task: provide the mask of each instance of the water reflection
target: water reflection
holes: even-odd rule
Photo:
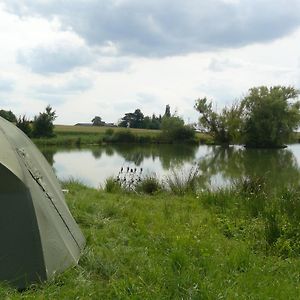
[[[166,174],[169,169],[173,167],[181,167],[187,164],[192,164],[195,160],[198,149],[198,146],[174,145],[113,145],[113,146],[82,148],[75,148],[69,149],[52,147],[40,148],[46,158],[52,165],[58,177],[63,180],[71,177],[79,179],[88,185],[96,187],[101,183],[104,183],[105,179],[110,176],[116,176],[121,168],[129,165],[133,167],[142,167],[147,173],[154,173],[161,177]]]
[[[299,164],[300,158],[300,145],[291,145],[287,149],[271,150],[247,150],[242,147],[234,146],[225,149],[217,146],[155,145],[115,145],[111,146],[86,148],[75,148],[69,149],[63,148],[49,147],[41,149],[46,158],[54,168],[59,179],[67,179],[71,177],[79,179],[89,186],[97,187],[104,182],[107,177],[116,175],[122,166],[143,167],[144,170],[155,173],[160,177],[166,175],[171,168],[189,168],[196,161],[199,165],[202,175],[202,182],[203,186],[211,186],[215,187],[222,186],[229,184],[243,176],[264,176],[268,178],[269,182],[275,186],[280,186],[290,184],[299,184],[300,180]]]
[[[199,166],[202,171],[204,184],[210,181],[214,176],[218,176],[220,181],[222,181],[220,185],[231,183],[237,180],[243,176],[264,176],[270,184],[275,187],[284,185],[299,184],[300,180],[300,171],[297,159],[293,152],[293,148],[291,145],[290,149],[277,149],[273,150],[269,149],[246,149],[237,146],[231,147],[225,149],[220,147],[211,147],[211,152],[207,155],[201,158],[200,157]]]

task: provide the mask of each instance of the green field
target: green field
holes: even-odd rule
[[[52,145],[65,146],[95,145],[100,145],[104,143],[116,142],[139,143],[171,143],[161,138],[161,130],[157,130],[143,129],[115,127],[82,126],[60,125],[55,125],[54,130],[55,137],[51,138],[45,138],[33,139],[36,144],[42,146]],[[211,144],[212,140],[211,136],[203,133],[196,133],[196,142]],[[110,139],[110,137],[117,137],[114,139]]]
[[[94,126],[83,126],[61,125],[55,125],[54,130],[55,134],[97,134],[104,135],[107,130],[111,129],[116,132],[121,131],[125,131],[129,130],[127,128],[119,127]],[[153,136],[157,135],[160,131],[158,130],[142,129],[130,128],[130,131],[137,135],[148,135]]]
[[[82,229],[87,240],[87,244],[78,266],[70,269],[44,284],[36,285],[21,293],[3,285],[0,288],[0,299],[296,299],[300,299],[299,218],[299,197],[296,192],[286,192],[273,201],[271,195],[248,185],[246,189],[196,193],[190,193],[180,196],[170,192],[162,192],[152,196],[140,194],[119,192],[113,193],[87,188],[77,183],[71,182],[64,187],[70,190],[66,196],[70,209]],[[289,201],[289,205],[282,206],[282,202],[277,214],[272,215],[271,209],[283,201]],[[268,199],[269,205],[263,199]],[[290,210],[284,211],[288,206]]]

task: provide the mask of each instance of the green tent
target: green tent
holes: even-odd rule
[[[26,135],[11,123],[0,117],[0,251],[0,281],[7,281],[21,289],[33,283],[49,279],[54,275],[77,263],[85,242],[84,238],[78,226],[74,220],[66,204],[58,181],[51,167],[37,148]]]

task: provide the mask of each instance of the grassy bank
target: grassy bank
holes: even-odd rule
[[[170,191],[164,191],[149,195],[117,191],[113,193],[88,188],[73,182],[66,185],[69,190],[67,201],[72,212],[87,238],[87,244],[79,265],[56,277],[50,282],[33,287],[20,294],[8,287],[0,286],[0,299],[7,299],[299,299],[300,264],[299,251],[297,247],[299,227],[297,220],[300,206],[300,199],[298,190],[286,190],[275,196],[258,181],[244,182],[234,189],[212,192],[198,192],[190,190],[183,194]]]
[[[34,142],[39,145],[58,145],[69,146],[92,145],[107,143],[170,143],[171,141],[164,137],[162,135],[160,130],[141,129],[130,128],[130,129],[118,127],[111,128],[111,127],[82,126],[55,125],[54,132],[56,137],[50,138],[46,138],[34,139]],[[191,142],[212,144],[212,138],[208,135],[197,132],[195,141],[191,141]]]

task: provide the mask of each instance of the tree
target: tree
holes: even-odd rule
[[[278,147],[282,147],[289,139],[294,130],[296,130],[300,121],[300,101],[294,101],[299,95],[299,91],[292,87],[275,86],[270,88],[263,86],[250,89],[248,95],[245,96],[241,103],[241,106],[243,110],[243,124],[242,133],[246,147],[260,147],[264,148],[269,147],[273,148]]]
[[[194,128],[188,125],[185,125],[183,119],[177,116],[173,116],[169,117],[163,117],[161,126],[163,139],[169,141],[174,142],[193,141],[195,136],[195,132]]]
[[[212,110],[212,101],[209,102],[206,97],[196,100],[194,108],[200,113],[199,124],[202,128],[212,134],[216,142],[224,145],[227,145],[233,142],[238,142],[240,139],[240,130],[242,118],[241,117],[243,112],[241,107],[238,103],[233,105],[229,108],[224,108],[220,114]]]
[[[137,109],[133,112],[135,113],[126,113],[124,117],[122,118],[120,123],[119,124],[120,127],[140,128],[144,127],[143,126],[144,116],[140,109]]]
[[[166,105],[166,107],[164,117],[171,117],[170,106],[171,105]]]
[[[17,122],[17,119],[14,113],[11,111],[10,110],[8,111],[2,109],[1,111],[0,109],[0,116],[9,121],[14,123]]]
[[[92,120],[93,126],[104,126],[105,122],[103,122],[101,117],[97,116],[95,116]]]
[[[52,110],[52,106],[48,105],[43,113],[39,113],[39,115],[34,117],[33,125],[33,129],[32,133],[33,137],[39,138],[42,137],[50,137],[54,136],[54,132],[53,131],[54,127],[53,122],[56,118],[56,112]]]
[[[29,119],[28,120],[24,114],[23,116],[19,116],[16,123],[16,126],[21,130],[29,137],[33,136],[32,135],[32,130],[31,125]]]

